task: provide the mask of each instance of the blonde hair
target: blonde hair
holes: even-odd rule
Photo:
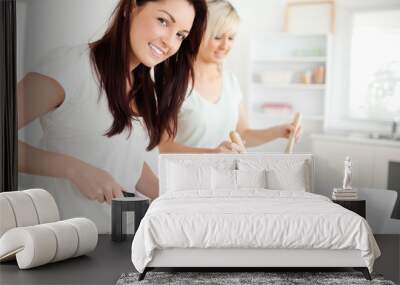
[[[218,35],[225,33],[229,31],[238,25],[240,21],[240,18],[237,12],[230,2],[226,0],[207,0],[208,12],[207,28],[205,35],[205,39],[207,42],[212,38]]]

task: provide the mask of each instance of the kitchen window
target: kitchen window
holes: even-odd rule
[[[351,118],[358,119],[365,119],[377,121],[392,121],[399,118],[400,114],[400,10],[380,11],[357,12],[353,14],[352,23],[350,59],[349,104],[349,114]]]

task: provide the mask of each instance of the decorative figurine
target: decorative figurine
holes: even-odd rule
[[[344,174],[342,190],[351,190],[352,188],[351,184],[352,174],[352,162],[350,157],[348,156],[347,156],[344,162]]]

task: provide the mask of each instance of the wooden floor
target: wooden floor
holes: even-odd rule
[[[111,236],[101,235],[96,250],[88,255],[28,270],[19,270],[15,262],[9,262],[0,265],[0,285],[35,284],[115,284],[119,277],[122,273],[135,271],[130,258],[131,239],[120,243],[111,242]],[[376,262],[374,268],[374,272],[384,274],[385,279],[391,280],[398,284],[400,281],[400,235],[376,235],[375,237],[383,254]]]

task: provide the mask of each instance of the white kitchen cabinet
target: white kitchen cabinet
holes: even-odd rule
[[[346,155],[350,156],[353,162],[352,181],[353,187],[361,187],[383,189],[387,189],[388,167],[390,161],[400,162],[400,142],[360,138],[345,137],[324,135],[312,135],[312,153],[314,154],[316,162],[316,173],[315,188],[317,192],[329,196],[334,187],[341,187],[343,176],[343,165]]]

